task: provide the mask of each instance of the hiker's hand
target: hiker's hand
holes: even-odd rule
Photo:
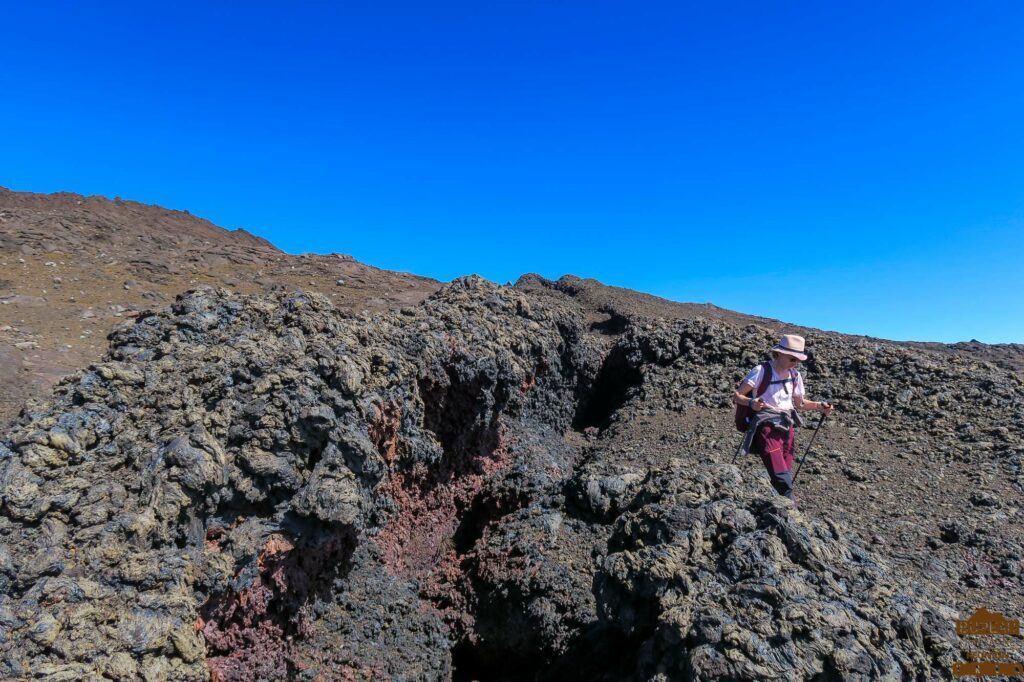
[[[829,416],[833,410],[834,406],[826,402],[821,402],[821,411],[825,416]]]
[[[764,401],[760,399],[753,399],[750,403],[750,408],[755,412],[759,412],[764,406]]]

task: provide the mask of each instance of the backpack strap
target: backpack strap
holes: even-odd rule
[[[787,394],[795,393],[796,383],[797,375],[796,377],[796,372],[795,368],[790,368],[789,373],[789,378],[792,382],[792,388],[791,390],[787,388]]]
[[[769,362],[765,362],[761,364],[762,370],[762,378],[752,398],[756,399],[767,391],[771,383],[772,370]]]
[[[792,382],[794,392],[796,381],[796,369],[790,368],[788,377],[784,379],[771,380],[772,373],[771,364],[767,362],[762,365],[764,369],[764,375],[762,379],[761,386],[758,391],[758,395],[762,394],[771,384],[783,384],[786,391],[787,395],[791,392],[787,384]]]

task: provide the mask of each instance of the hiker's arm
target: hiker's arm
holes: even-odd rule
[[[755,411],[759,411],[763,408],[764,404],[762,400],[758,399],[751,401],[748,395],[753,391],[754,386],[744,380],[734,394],[734,404],[739,405],[748,405]]]
[[[800,396],[794,396],[794,405],[798,410],[807,411],[816,411],[828,414],[834,409],[833,406],[825,402],[819,402],[807,400]]]

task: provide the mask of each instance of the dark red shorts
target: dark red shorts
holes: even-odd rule
[[[751,451],[760,455],[765,466],[771,473],[781,473],[792,469],[794,462],[795,429],[790,429],[786,431],[774,428],[770,423],[760,426],[755,434],[751,448]]]

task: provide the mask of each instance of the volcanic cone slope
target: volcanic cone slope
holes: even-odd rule
[[[197,290],[113,333],[106,360],[59,384],[48,407],[24,415],[0,446],[0,624],[0,677],[16,678],[148,680],[385,679],[928,679],[946,676],[955,654],[951,611],[923,595],[901,591],[885,565],[835,524],[811,521],[772,493],[761,478],[712,461],[701,447],[680,447],[670,455],[634,452],[621,426],[623,406],[654,400],[645,376],[658,368],[659,331],[632,327],[622,343],[592,332],[581,308],[571,302],[469,277],[456,280],[414,308],[368,317],[341,312],[315,293],[244,297],[213,289]],[[666,383],[660,402],[703,395],[698,384],[675,395]],[[750,348],[737,346],[722,352],[738,367]],[[674,358],[684,355],[676,329]]]

